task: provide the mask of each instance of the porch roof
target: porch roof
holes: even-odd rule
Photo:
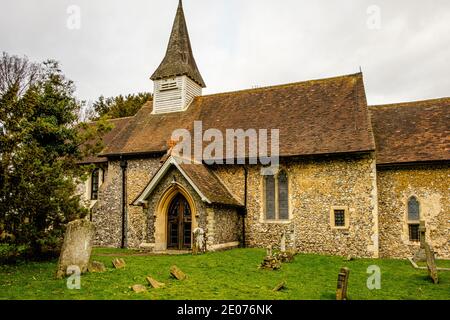
[[[183,176],[203,201],[209,204],[220,204],[239,207],[244,206],[231,193],[214,173],[203,164],[188,164],[174,156],[169,156],[156,173],[151,179],[146,187],[137,198],[133,201],[132,205],[142,205],[157,186],[163,177],[166,175],[170,168],[175,167]]]

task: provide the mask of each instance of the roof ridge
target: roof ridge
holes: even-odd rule
[[[237,94],[249,92],[256,92],[269,90],[295,86],[303,84],[312,83],[318,83],[326,81],[335,80],[342,78],[350,78],[358,76],[362,76],[362,73],[358,72],[358,73],[342,75],[340,76],[336,76],[325,78],[321,78],[309,80],[294,82],[275,85],[271,85],[262,87],[246,89],[237,90],[210,94],[197,97],[197,98],[201,98],[217,96],[224,95]]]
[[[385,104],[373,105],[371,105],[367,106],[371,109],[381,108],[386,107],[408,107],[416,105],[420,103],[440,102],[441,101],[449,101],[450,103],[450,97],[443,97],[439,98],[435,98],[420,100],[407,101],[394,103]]]

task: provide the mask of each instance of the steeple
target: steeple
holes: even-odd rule
[[[182,1],[179,0],[179,3],[171,34],[169,42],[165,56],[162,62],[151,77],[153,81],[181,76],[187,76],[202,88],[206,87],[205,83],[199,71],[194,58],[191,46],[183,8]]]

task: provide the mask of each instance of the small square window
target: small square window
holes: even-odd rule
[[[349,226],[349,218],[348,207],[342,206],[333,206],[330,211],[330,224],[332,228],[339,229],[347,229]]]
[[[334,210],[335,224],[336,227],[345,227],[345,210]]]
[[[409,224],[409,240],[412,241],[416,242],[420,241],[420,237],[419,224]]]

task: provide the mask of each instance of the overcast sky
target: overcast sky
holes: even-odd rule
[[[364,74],[367,95],[369,104],[376,104],[450,96],[450,0],[394,0],[339,0],[184,0],[184,7],[195,58],[207,85],[205,94],[321,78],[359,72],[360,65]],[[153,90],[149,78],[164,56],[178,0],[38,0],[0,0],[0,51],[26,56],[39,62],[50,57],[60,61],[65,74],[76,83],[78,98],[86,100],[94,100],[101,95],[109,96]],[[80,9],[80,28],[75,24],[76,11],[67,10],[74,4]]]

